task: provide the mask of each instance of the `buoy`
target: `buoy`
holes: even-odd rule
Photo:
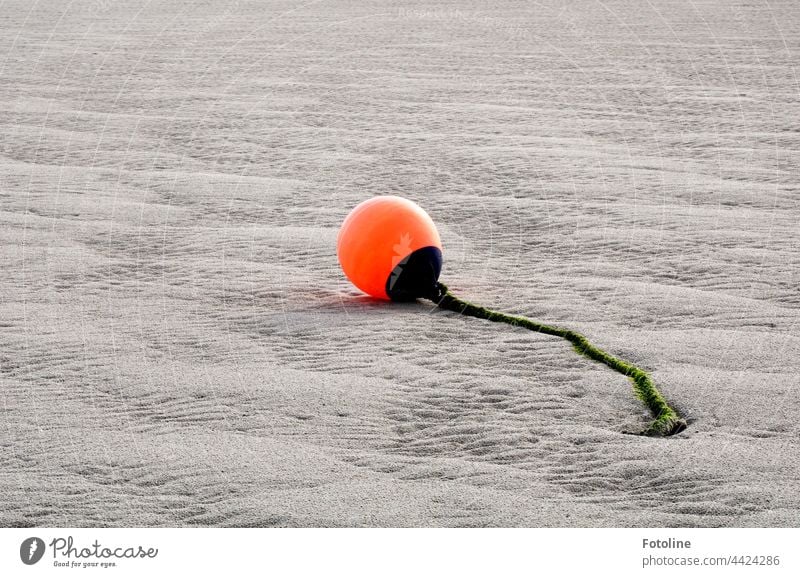
[[[354,208],[344,220],[337,238],[337,255],[344,273],[353,284],[365,293],[380,299],[398,301],[408,301],[423,297],[428,297],[435,293],[442,266],[442,247],[439,234],[434,223],[428,214],[414,202],[398,196],[377,196],[363,202]]]
[[[667,402],[658,390],[647,372],[635,365],[603,351],[578,332],[478,306],[454,296],[444,284],[438,281],[442,266],[442,249],[440,237],[432,220],[424,210],[412,201],[396,196],[378,196],[365,201],[354,208],[344,220],[337,239],[337,254],[344,273],[355,286],[371,296],[385,300],[406,301],[422,298],[431,300],[441,309],[464,315],[507,324],[567,340],[579,354],[605,365],[628,378],[632,383],[637,396],[649,409],[654,419],[641,434],[657,436],[667,436],[679,433],[687,427],[686,421]]]

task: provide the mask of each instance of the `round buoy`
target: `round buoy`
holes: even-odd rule
[[[397,196],[379,196],[367,200],[356,206],[344,220],[337,238],[337,255],[344,273],[355,286],[373,297],[398,301],[409,301],[435,293],[442,265],[442,249],[440,237],[434,223],[427,213],[413,201]]]
[[[650,410],[654,419],[642,434],[667,436],[677,434],[687,428],[687,422],[666,401],[646,371],[595,346],[584,335],[571,330],[538,322],[525,317],[503,313],[472,304],[453,295],[445,284],[438,282],[442,264],[442,249],[439,235],[433,222],[424,210],[412,201],[396,196],[380,196],[361,202],[345,219],[337,237],[337,254],[343,271],[353,284],[366,293],[376,298],[404,301],[425,298],[434,302],[438,308],[469,316],[526,328],[534,332],[560,337],[571,343],[577,353],[605,365],[630,379],[638,397]]]

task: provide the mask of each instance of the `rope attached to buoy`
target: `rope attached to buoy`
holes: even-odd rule
[[[646,405],[655,419],[641,434],[652,436],[669,436],[682,432],[687,426],[686,421],[669,405],[646,372],[637,366],[616,357],[595,346],[584,336],[577,332],[536,322],[525,317],[502,313],[472,304],[453,295],[443,283],[437,283],[435,292],[425,298],[433,301],[439,308],[464,315],[526,328],[534,332],[560,337],[572,343],[574,349],[583,356],[604,364],[630,379],[637,397]]]

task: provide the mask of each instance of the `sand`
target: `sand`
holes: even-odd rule
[[[800,278],[800,119],[800,6],[792,0],[638,2],[435,2],[55,2],[11,0],[0,9],[0,526],[800,526]],[[599,346],[645,368],[690,425],[684,433],[664,440],[623,434],[645,428],[648,415],[623,376],[575,354],[563,340],[437,310],[428,302],[394,305],[366,299],[342,277],[334,252],[337,228],[351,207],[375,194],[399,194],[419,202],[439,225],[445,250],[444,280],[455,294],[478,304],[579,330]]]

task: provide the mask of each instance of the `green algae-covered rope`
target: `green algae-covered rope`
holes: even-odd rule
[[[636,396],[649,408],[655,420],[640,434],[652,436],[667,436],[676,434],[686,429],[687,423],[666,401],[645,371],[594,346],[585,336],[573,331],[536,322],[527,318],[493,311],[462,300],[452,294],[444,284],[437,282],[437,292],[428,298],[436,303],[439,308],[456,312],[460,314],[526,328],[532,331],[563,338],[571,342],[577,352],[591,359],[602,363],[631,379]]]

